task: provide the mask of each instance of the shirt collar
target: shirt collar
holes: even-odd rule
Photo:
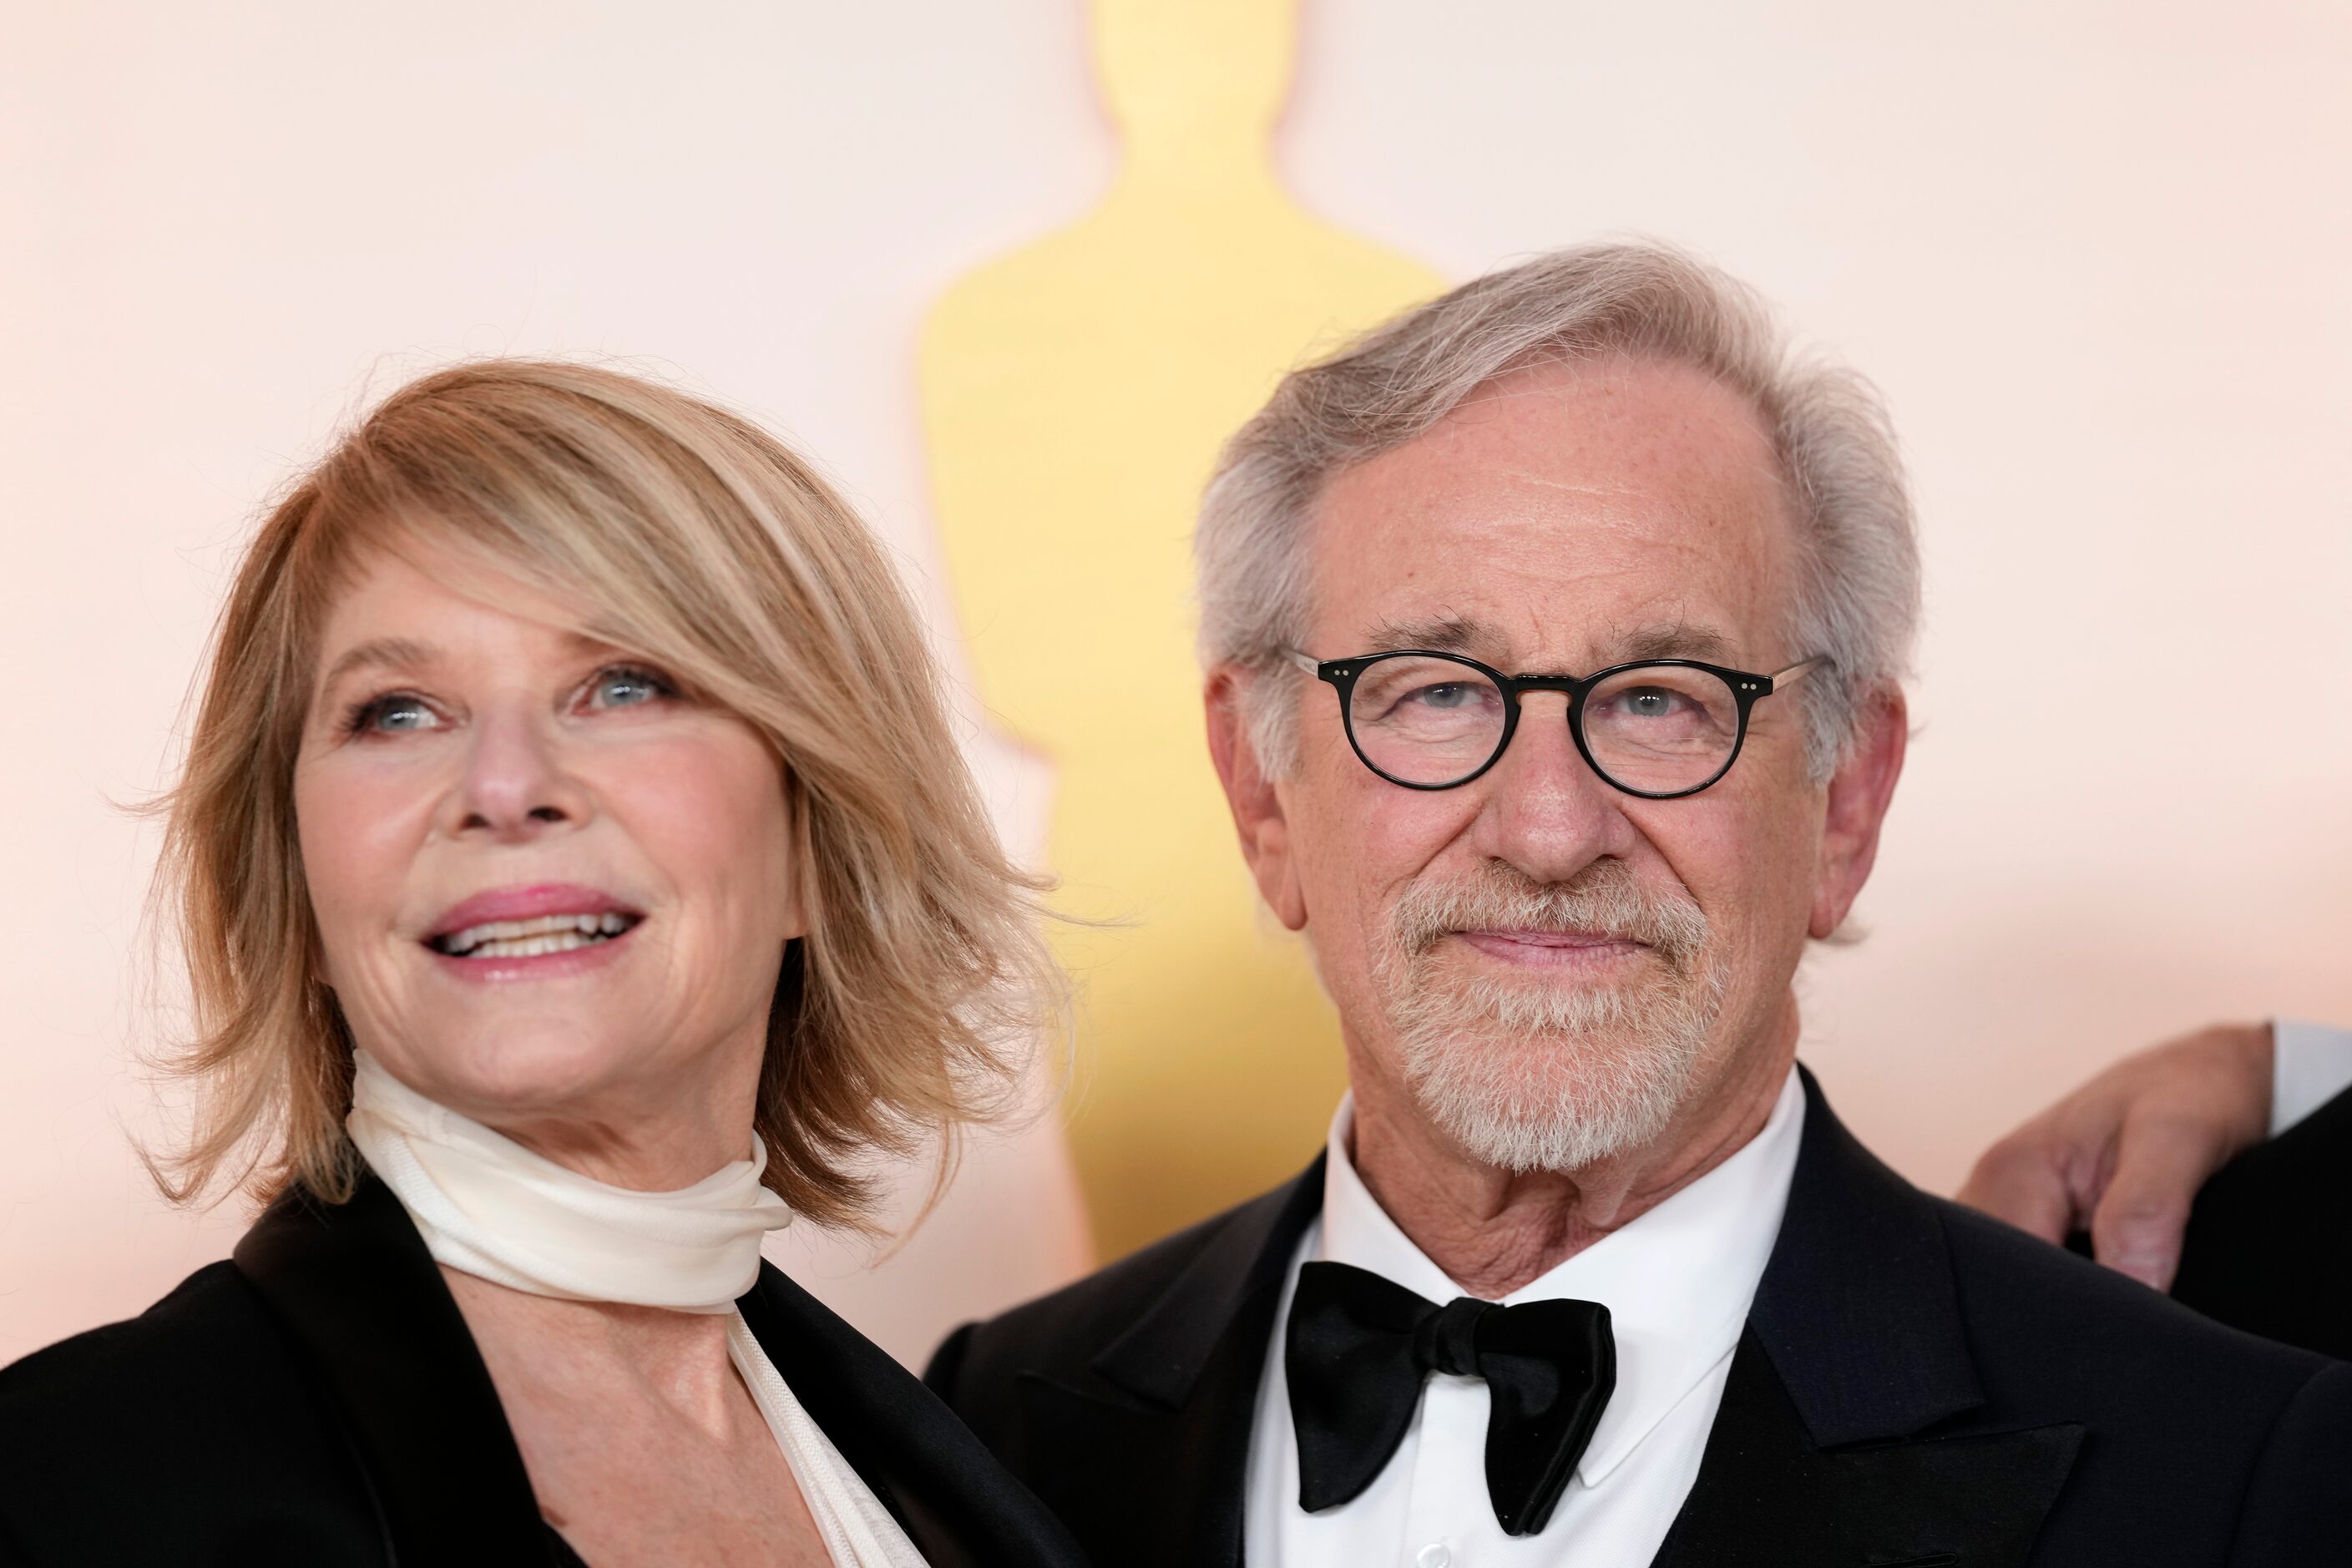
[[[1615,1390],[1578,1468],[1585,1485],[1597,1485],[1734,1350],[1779,1232],[1797,1160],[1805,1110],[1803,1091],[1793,1067],[1761,1131],[1725,1161],[1679,1192],[1503,1300],[1507,1305],[1556,1298],[1595,1300],[1610,1308],[1618,1363]],[[1440,1304],[1465,1294],[1393,1222],[1356,1173],[1349,1152],[1352,1095],[1343,1099],[1331,1124],[1316,1257],[1365,1268]]]

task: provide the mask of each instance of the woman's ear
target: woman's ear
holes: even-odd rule
[[[786,765],[783,769],[783,795],[788,817],[785,839],[790,858],[783,879],[787,894],[781,930],[786,944],[807,935],[810,924],[809,914],[814,900],[809,883],[814,863],[809,828],[809,813],[795,774]]]
[[[1210,672],[1204,691],[1209,747],[1236,826],[1241,847],[1265,901],[1287,930],[1302,930],[1307,918],[1277,780],[1266,772],[1247,720],[1247,674],[1231,666],[1221,666]]]
[[[306,894],[299,900],[308,933],[305,942],[309,970],[313,980],[331,995],[335,989],[335,984],[317,921]]]

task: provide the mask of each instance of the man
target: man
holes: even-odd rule
[[[1606,246],[1546,257],[1461,288],[1286,381],[1231,444],[1207,495],[1198,544],[1211,748],[1262,897],[1307,942],[1340,1018],[1351,1084],[1323,1156],[1296,1182],[943,1344],[929,1380],[1109,1568],[1172,1564],[1916,1564],[2307,1563],[2347,1522],[2323,1482],[2352,1466],[2352,1369],[2227,1332],[2113,1275],[1911,1188],[1855,1144],[1793,1060],[1800,1022],[1790,984],[1806,943],[1838,931],[1869,871],[1906,744],[1901,674],[1916,614],[1917,567],[1907,501],[1877,402],[1854,378],[1792,364],[1740,289],[1671,251]]]
[[[2054,1242],[2085,1231],[2099,1260],[2230,1325],[2338,1358],[2352,1358],[2352,1032],[2281,1019],[2273,1024],[2211,1026],[2117,1063],[1987,1151],[1959,1198]]]

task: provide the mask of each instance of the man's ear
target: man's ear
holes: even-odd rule
[[[1882,826],[1903,766],[1908,738],[1907,705],[1900,688],[1890,683],[1868,700],[1854,745],[1828,784],[1824,828],[1821,843],[1814,899],[1808,934],[1818,941],[1832,935],[1845,921],[1874,863]]]
[[[1211,670],[1203,691],[1210,751],[1234,821],[1242,849],[1263,899],[1286,929],[1297,931],[1304,927],[1307,914],[1297,875],[1283,803],[1276,783],[1263,769],[1246,718],[1245,684],[1250,676],[1228,665]]]

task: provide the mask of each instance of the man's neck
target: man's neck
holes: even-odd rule
[[[1768,1121],[1793,1061],[1798,1030],[1793,1001],[1768,1041],[1756,1042],[1736,1053],[1727,1070],[1675,1114],[1661,1135],[1640,1147],[1572,1171],[1515,1173],[1478,1161],[1425,1120],[1403,1086],[1379,1073],[1354,1072],[1353,1167],[1376,1201],[1410,1240],[1450,1279],[1480,1300],[1500,1300],[1666,1200],[1720,1164],[1753,1139]]]

